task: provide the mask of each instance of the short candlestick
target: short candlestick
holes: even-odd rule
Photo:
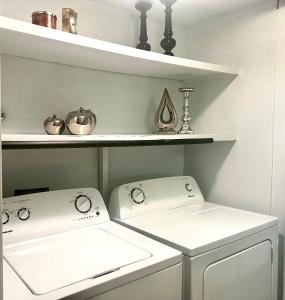
[[[190,114],[190,110],[189,101],[190,93],[191,93],[195,90],[192,88],[181,88],[180,87],[179,92],[183,93],[184,99],[183,113],[182,120],[182,126],[180,130],[179,129],[178,134],[192,134],[195,132],[191,129],[190,124],[191,119]]]

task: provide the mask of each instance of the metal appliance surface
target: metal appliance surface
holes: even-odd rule
[[[226,300],[277,300],[278,236],[278,218],[219,205],[205,201],[197,183],[192,177],[183,176],[148,180],[125,184],[115,189],[111,195],[109,210],[110,216],[116,222],[181,251],[184,255],[184,300],[209,300],[213,299]]]
[[[25,195],[3,199],[3,210],[2,214],[3,226],[4,255],[3,259],[4,271],[4,300],[29,300],[78,299],[111,300],[120,299],[129,300],[133,298],[134,293],[141,294],[144,289],[148,298],[153,300],[163,298],[174,300],[181,298],[182,273],[181,256],[179,252],[110,221],[104,202],[99,192],[93,188],[80,189],[48,192],[35,194]],[[173,280],[166,292],[159,287],[166,284],[169,276]]]

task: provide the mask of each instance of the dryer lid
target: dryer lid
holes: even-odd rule
[[[181,251],[186,255],[192,257],[220,247],[237,240],[274,226],[278,225],[278,219],[274,217],[250,212],[229,207],[221,206],[212,203],[207,202],[197,205],[192,205],[128,219],[120,222],[138,230]]]
[[[94,278],[117,270],[123,267],[148,258],[152,256],[149,252],[145,251],[126,241],[102,229],[96,229],[95,227],[74,232],[69,232],[35,240],[4,248],[4,258],[27,286],[33,294],[42,295],[69,285],[88,279],[92,280]]]

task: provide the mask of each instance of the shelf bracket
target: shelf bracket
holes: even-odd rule
[[[98,170],[99,186],[99,190],[107,206],[108,202],[108,197],[109,177],[109,173],[108,175],[109,167],[109,152],[108,148],[102,147],[100,148],[98,148],[98,158],[99,166]]]

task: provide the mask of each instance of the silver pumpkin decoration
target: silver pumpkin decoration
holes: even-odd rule
[[[58,135],[62,134],[65,128],[65,122],[62,120],[57,118],[57,117],[54,113],[53,117],[51,117],[47,118],[44,122],[44,128],[47,134],[54,135]]]
[[[94,131],[96,124],[96,117],[94,113],[90,110],[86,110],[81,107],[79,110],[70,112],[67,116],[66,119],[66,124],[67,128],[71,134],[76,135],[86,135],[90,134]]]

